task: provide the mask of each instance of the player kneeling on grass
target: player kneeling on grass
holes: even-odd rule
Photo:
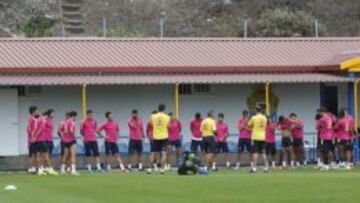
[[[158,108],[158,112],[157,113],[152,115],[150,119],[153,130],[153,144],[149,162],[150,166],[150,167],[147,172],[150,174],[152,171],[151,164],[156,165],[155,160],[156,156],[156,152],[161,154],[161,164],[160,173],[164,175],[164,170],[167,158],[166,159],[167,155],[168,135],[168,131],[170,123],[170,118],[165,112],[165,105],[161,104],[160,104]]]
[[[216,122],[212,111],[211,111],[207,113],[207,118],[204,119],[201,124],[201,129],[203,140],[203,149],[205,153],[205,170],[208,170],[208,167],[212,167],[214,163],[214,155],[216,151],[216,143],[215,139],[216,129]]]
[[[52,167],[49,156],[49,152],[48,145],[46,141],[47,136],[46,125],[47,119],[50,119],[51,115],[53,111],[49,110],[49,111],[43,113],[43,115],[38,117],[36,123],[36,125],[35,123],[36,128],[34,136],[35,136],[36,144],[37,151],[40,155],[38,163],[39,165],[38,171],[38,175],[44,175],[48,174],[53,175],[58,175],[58,174]],[[44,169],[45,166],[47,170]]]
[[[270,117],[267,117],[268,121],[267,120],[266,133],[266,153],[267,157],[270,157],[271,165],[271,166],[274,170],[276,166],[276,152],[277,154],[276,145],[276,139],[275,132],[277,127],[277,123],[272,121]]]
[[[281,131],[281,137],[282,135],[281,144],[281,148],[280,161],[282,161],[282,168],[286,168],[288,160],[290,160],[290,164],[293,169],[294,165],[294,154],[292,140],[292,124],[289,119],[283,116],[280,116],[279,118],[278,127]]]
[[[143,138],[144,136],[143,123],[141,119],[138,115],[138,111],[133,109],[132,114],[132,115],[128,122],[129,132],[129,137],[128,160],[128,169],[131,170],[132,168],[132,163],[134,154],[136,153],[137,159],[138,170],[141,171],[143,170],[142,158],[143,148]]]
[[[340,155],[340,167],[345,167],[345,169],[351,169],[351,163],[352,143],[352,139],[355,133],[354,127],[354,123],[353,118],[349,115],[347,114],[347,110],[343,109],[340,112],[340,118],[336,123],[334,127],[338,141],[338,148]]]
[[[102,171],[99,155],[99,148],[98,146],[96,134],[97,130],[97,123],[93,117],[93,113],[92,110],[88,110],[86,114],[86,118],[85,119],[82,123],[80,128],[80,132],[83,137],[84,141],[85,151],[85,155],[87,159],[88,162],[87,167],[88,171],[92,172],[92,164],[96,165],[97,171],[100,172]]]
[[[62,158],[61,170],[61,174],[66,174],[66,166],[70,161],[71,165],[71,174],[74,175],[79,175],[79,174],[76,170],[76,147],[75,126],[75,121],[77,116],[77,112],[73,111],[72,111],[70,112],[69,113],[69,117],[66,121],[64,125],[63,134],[61,135],[61,139],[63,143],[64,147],[64,154]]]
[[[195,175],[199,173],[200,171],[200,167],[201,163],[198,157],[197,158],[195,153],[185,152],[184,151],[183,163],[179,166],[178,170],[178,174],[181,175]]]
[[[169,115],[171,119],[170,121],[169,128],[168,133],[169,131],[169,141],[167,151],[167,165],[165,169],[168,170],[172,169],[171,168],[171,164],[173,163],[173,156],[172,151],[174,147],[176,151],[176,166],[179,166],[180,162],[182,150],[181,138],[180,134],[182,130],[182,126],[181,123],[171,111],[169,114]]]
[[[216,142],[216,153],[219,154],[221,153],[224,154],[224,158],[226,162],[226,167],[229,168],[231,166],[228,155],[229,151],[227,140],[227,139],[229,135],[229,130],[228,126],[224,121],[224,115],[225,114],[222,113],[218,114],[218,120],[216,126],[216,138],[215,136]],[[214,161],[213,168],[213,170],[217,170],[216,161]]]
[[[105,137],[105,153],[107,157],[106,159],[107,161],[107,171],[111,171],[112,169],[111,165],[112,161],[112,156],[115,158],[120,169],[120,170],[125,172],[126,170],[124,166],[119,152],[118,144],[119,130],[120,132],[119,125],[116,121],[115,122],[112,116],[112,112],[107,112],[106,111],[105,116],[107,120],[98,130],[98,134],[103,137]],[[106,136],[102,135],[101,132],[105,131]]]
[[[256,115],[252,116],[248,124],[251,128],[252,129],[252,133],[251,137],[252,141],[253,157],[252,156],[253,165],[251,169],[251,172],[257,172],[258,154],[261,154],[263,158],[264,164],[265,165],[264,170],[266,173],[268,170],[268,164],[266,154],[264,150],[265,148],[266,133],[267,119],[262,113],[262,109],[259,107],[256,108]]]
[[[295,113],[291,113],[289,116],[289,120],[291,124],[293,142],[294,158],[296,162],[296,166],[298,167],[302,164],[301,163],[305,166],[307,165],[305,153],[304,142],[304,124],[303,120],[299,119]]]

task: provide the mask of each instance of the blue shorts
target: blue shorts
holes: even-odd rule
[[[213,154],[211,153],[216,153],[216,143],[215,138],[214,136],[211,136],[207,137],[203,137],[203,141],[201,142],[203,142],[202,146],[203,144],[203,149],[205,152],[206,153]]]
[[[65,151],[65,149],[69,149],[74,145],[76,145],[76,141],[72,141],[70,142],[63,142],[63,147]]]
[[[48,152],[48,146],[46,141],[37,141],[39,142],[35,142],[36,148],[36,152],[40,153],[44,153]]]
[[[28,147],[29,153],[29,157],[33,157],[32,156],[37,154],[36,143],[30,143]]]
[[[114,155],[119,153],[119,149],[117,143],[109,142],[105,142],[105,153],[106,155],[110,155],[110,154]]]
[[[251,143],[252,143],[250,138],[239,138],[238,147],[238,152],[242,152],[240,153],[247,151],[245,152],[252,153],[252,147]]]
[[[156,140],[154,139],[153,141],[153,145],[152,152],[166,152],[168,143],[168,139]]]
[[[339,147],[340,146],[343,146],[345,151],[352,151],[352,144],[351,140],[340,140],[340,142],[338,142]]]
[[[191,146],[190,148],[191,152],[196,153],[197,153],[200,148],[200,151],[203,151],[202,140],[192,140],[191,142]]]
[[[88,157],[92,157],[90,156],[97,157],[99,156],[99,150],[98,143],[95,141],[91,141],[89,142],[84,142],[85,152],[85,156]]]
[[[298,148],[302,148],[304,145],[303,139],[294,139],[293,142],[293,147]]]
[[[265,153],[264,151],[265,147],[265,141],[263,141],[253,140],[252,143],[252,148],[254,153],[260,153],[258,154]]]
[[[284,148],[292,147],[293,144],[291,138],[287,137],[283,137],[285,138],[282,138],[281,143],[281,147]]]
[[[143,145],[142,140],[131,140],[130,138],[129,142],[128,153],[131,154],[138,153],[142,153],[143,151]]]
[[[274,143],[266,143],[266,154],[269,155],[276,155],[276,144]]]
[[[227,153],[229,152],[228,143],[226,142],[217,142],[216,145],[216,152],[219,153]]]
[[[53,141],[46,141],[47,146],[49,154],[51,155],[53,152],[53,150],[54,146]]]
[[[169,141],[168,145],[171,147],[174,146],[176,148],[180,148],[182,145],[180,140],[171,140],[173,141]]]

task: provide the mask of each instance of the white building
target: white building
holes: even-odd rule
[[[305,130],[309,140],[315,135],[314,118],[317,109],[324,105],[336,114],[341,107],[348,107],[354,114],[354,83],[356,76],[341,70],[341,63],[360,56],[360,38],[322,38],[318,39],[302,38],[255,39],[126,39],[73,38],[59,39],[0,39],[0,156],[12,156],[25,155],[27,151],[27,140],[26,129],[29,105],[37,105],[41,112],[53,107],[56,112],[55,122],[57,125],[67,111],[75,110],[81,114],[87,108],[94,111],[98,123],[105,122],[104,112],[111,110],[120,124],[122,138],[120,142],[120,151],[126,151],[128,129],[127,122],[132,109],[138,109],[145,122],[160,102],[166,104],[168,111],[177,112],[184,126],[183,136],[185,148],[190,140],[189,123],[196,111],[204,114],[211,109],[216,113],[223,112],[234,136],[230,140],[232,150],[236,148],[237,136],[236,122],[244,109],[251,109],[257,103],[265,102],[265,87],[268,82],[270,89],[269,103],[272,115],[287,115],[291,112],[296,112],[305,122]]]

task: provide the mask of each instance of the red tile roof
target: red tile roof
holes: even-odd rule
[[[215,84],[256,83],[263,83],[267,82],[276,83],[307,83],[330,82],[348,82],[353,81],[353,79],[324,73],[301,73],[253,74],[247,73],[249,74],[155,74],[151,75],[147,74],[125,75],[118,74],[106,75],[62,75],[58,74],[48,75],[50,74],[42,75],[0,75],[0,85],[80,85],[84,84],[93,85],[107,85],[140,84],[161,84],[192,83]]]
[[[337,70],[341,62],[351,57],[345,53],[360,51],[360,37],[352,38],[251,38],[247,39],[233,38],[180,38],[158,39],[147,38],[142,39],[64,38],[50,38],[28,39],[15,38],[7,39],[0,39],[0,72],[14,73],[19,72],[23,73],[46,72],[58,73],[63,72],[75,73],[96,72],[141,73],[162,73],[167,72],[176,73],[191,73],[198,72],[204,73],[225,72],[230,73],[282,71],[314,71]]]

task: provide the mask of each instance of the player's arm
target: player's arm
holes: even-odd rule
[[[105,137],[102,133],[103,129],[104,131],[105,125],[104,123],[103,125],[98,128],[97,130],[97,134],[101,137]]]

